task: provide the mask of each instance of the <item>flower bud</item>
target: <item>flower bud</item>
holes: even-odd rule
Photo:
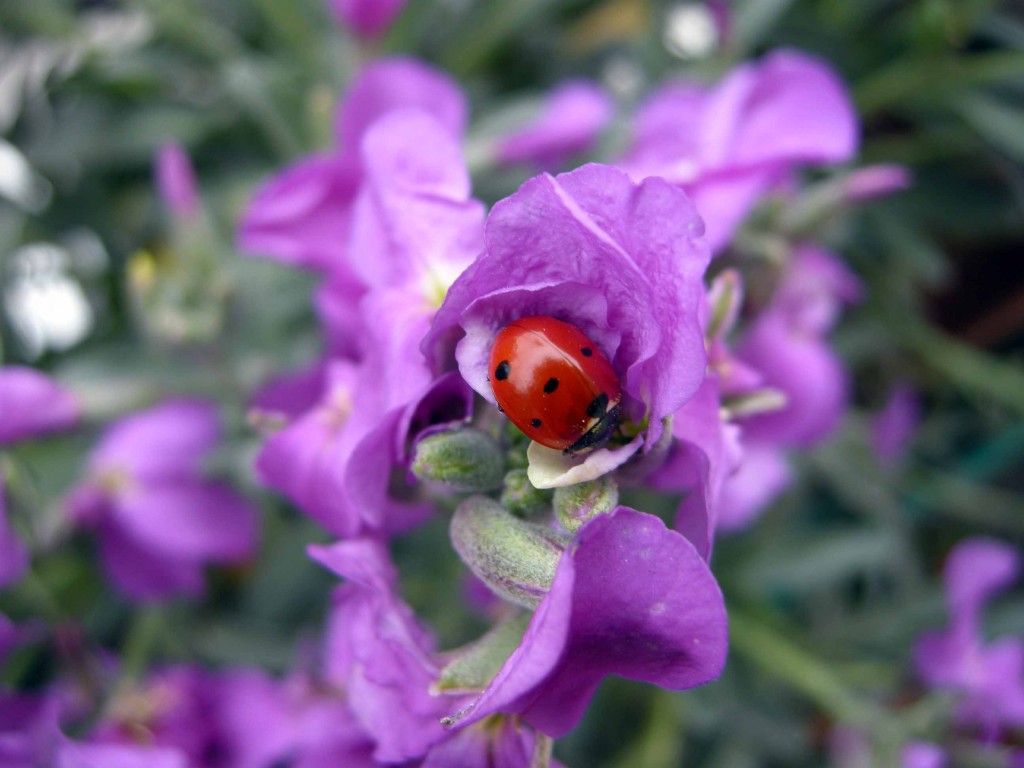
[[[529,480],[527,470],[523,469],[513,469],[506,474],[504,480],[504,486],[501,496],[501,505],[515,515],[525,518],[535,517],[543,514],[550,509],[551,498],[550,493],[536,488]]]
[[[598,479],[570,486],[556,488],[554,495],[553,502],[556,519],[563,528],[571,534],[575,534],[584,525],[596,516],[610,512],[618,506],[619,496],[617,482],[609,475],[604,475]]]
[[[513,603],[532,609],[536,607],[551,586],[558,562],[568,542],[555,531],[522,521],[510,514],[494,500],[480,496],[474,496],[463,502],[453,515],[450,530],[451,540],[456,551],[469,568],[497,594]]]
[[[516,610],[513,614],[502,621],[478,640],[448,654],[452,658],[441,672],[433,688],[435,692],[455,693],[483,691],[518,646],[527,628],[531,614]]]
[[[418,478],[444,483],[458,490],[475,491],[491,490],[501,486],[505,468],[504,456],[498,444],[482,431],[471,428],[463,428],[432,435],[420,440],[416,445],[412,471]]]

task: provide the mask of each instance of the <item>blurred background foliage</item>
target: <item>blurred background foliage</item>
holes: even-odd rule
[[[195,392],[217,397],[232,418],[232,439],[213,466],[258,497],[265,513],[264,554],[248,571],[217,572],[207,600],[137,613],[102,587],[85,540],[59,541],[56,509],[92,436],[87,432],[18,448],[6,457],[15,503],[29,512],[37,544],[47,551],[25,583],[0,601],[11,617],[41,614],[128,656],[129,675],[155,661],[197,658],[213,665],[253,663],[284,671],[319,629],[333,579],[305,559],[304,545],[324,535],[265,492],[257,494],[248,466],[259,437],[245,422],[246,395],[269,374],[313,359],[319,347],[306,278],[271,263],[239,257],[232,247],[234,221],[258,181],[303,154],[331,146],[335,100],[363,59],[392,52],[419,56],[455,74],[473,101],[467,150],[477,195],[490,204],[515,189],[527,172],[488,163],[488,139],[532,113],[545,91],[570,75],[603,81],[619,100],[619,118],[596,154],[608,158],[626,143],[630,111],[652,86],[675,74],[714,80],[736,63],[778,47],[794,47],[826,57],[848,82],[863,120],[862,163],[903,163],[914,175],[910,190],[830,219],[817,232],[864,277],[867,297],[842,323],[836,342],[854,372],[856,400],[842,431],[825,446],[798,458],[801,481],[750,530],[720,541],[713,565],[730,602],[733,650],[725,677],[707,688],[678,695],[620,681],[606,682],[582,726],[555,750],[572,766],[807,766],[824,764],[829,733],[839,722],[872,736],[879,765],[892,765],[904,739],[940,736],[951,702],[921,692],[908,670],[909,646],[919,631],[945,622],[938,572],[949,546],[966,535],[989,534],[1024,545],[1024,17],[1019,3],[982,0],[749,0],[733,3],[727,36],[709,53],[687,48],[684,5],[630,0],[413,1],[377,49],[356,41],[334,23],[320,0],[0,0],[0,234],[4,363],[27,362],[55,372],[86,397],[92,424],[170,393]],[[444,520],[397,544],[409,597],[450,645],[472,636],[472,620],[455,607],[460,566],[448,553]],[[899,381],[910,383],[924,403],[924,417],[905,462],[882,467],[868,446],[869,420]],[[176,223],[154,194],[152,163],[157,148],[172,139],[186,147],[198,170],[205,206],[200,224]],[[45,681],[58,661],[30,648],[6,665],[4,682]],[[1024,602],[1020,588],[997,603],[988,616],[991,634],[1024,634]],[[955,755],[956,765],[995,765],[965,742]]]

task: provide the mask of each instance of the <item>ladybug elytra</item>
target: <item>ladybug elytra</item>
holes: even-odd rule
[[[580,329],[570,324],[549,316],[531,316],[516,320],[506,326],[497,334],[490,353],[489,376],[492,390],[499,406],[516,426],[535,442],[570,455],[591,450],[605,444],[618,422],[621,396],[621,383],[606,356]]]

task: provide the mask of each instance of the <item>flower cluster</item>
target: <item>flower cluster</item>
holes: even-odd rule
[[[677,81],[662,85],[626,120],[630,143],[619,156],[556,173],[595,145],[620,109],[600,86],[575,80],[554,89],[533,121],[492,141],[489,163],[546,170],[488,208],[474,193],[465,153],[469,103],[452,77],[412,58],[371,59],[360,68],[337,108],[333,148],[299,160],[261,184],[240,214],[238,250],[310,274],[323,351],[300,370],[278,373],[246,395],[255,482],[314,523],[331,543],[309,543],[308,557],[338,577],[315,648],[281,678],[243,665],[214,671],[178,662],[142,673],[104,654],[76,677],[27,694],[0,694],[0,763],[244,768],[402,765],[435,768],[551,766],[553,743],[579,724],[601,682],[611,675],[679,691],[705,685],[723,673],[729,646],[726,601],[710,565],[717,536],[746,527],[793,481],[790,455],[817,446],[835,432],[848,408],[851,383],[829,337],[845,309],[861,300],[862,284],[838,256],[798,225],[802,212],[883,194],[907,183],[899,169],[868,169],[815,196],[801,172],[851,161],[857,150],[859,126],[844,84],[824,61],[791,50],[740,66],[715,85]],[[208,567],[245,566],[258,553],[260,516],[254,504],[216,470],[228,415],[204,398],[169,397],[106,425],[63,506],[63,531],[96,548],[105,577],[131,603],[150,604],[203,595]],[[922,682],[960,696],[957,723],[993,740],[1024,723],[1023,646],[1017,640],[983,641],[980,608],[1019,568],[1017,555],[999,543],[974,541],[956,549],[946,569],[951,627],[920,639],[914,658]],[[460,647],[446,648],[403,594],[398,552],[406,536],[440,521],[448,528],[450,559],[481,602],[488,626]],[[69,393],[37,371],[0,368],[0,445],[75,427],[81,406]],[[495,358],[498,338],[527,318],[556,321],[584,341],[550,359],[574,381],[532,372],[531,344],[557,346],[548,336]],[[203,205],[188,158],[172,145],[161,152],[157,166],[160,194],[178,219],[195,221]],[[0,483],[0,588],[19,583],[42,543],[9,520],[4,486]],[[371,41],[385,32],[405,3],[334,0],[330,6],[355,34]],[[912,404],[903,392],[879,426],[880,456],[895,456],[913,428]],[[521,428],[543,426],[531,407],[572,436],[568,449],[529,439]],[[0,617],[0,658],[33,640],[32,629]],[[942,759],[932,744],[910,745],[906,764]],[[499,406],[498,384],[511,378],[521,410]],[[617,386],[606,392],[588,371],[605,361]],[[558,411],[557,390],[590,393]]]

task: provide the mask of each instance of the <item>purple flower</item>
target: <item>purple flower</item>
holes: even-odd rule
[[[7,518],[6,503],[3,473],[0,469],[0,588],[6,587],[19,581],[29,565],[30,555],[28,548],[15,533]]]
[[[500,717],[491,722],[480,723],[452,734],[444,741],[432,748],[419,768],[525,768],[536,764],[533,760],[537,746],[537,734],[533,729],[526,727],[509,717]],[[554,760],[550,762],[551,768],[560,768],[561,764]]]
[[[542,169],[558,169],[572,156],[590,150],[601,132],[611,119],[614,105],[607,93],[597,85],[584,81],[568,81],[552,91],[544,103],[541,114],[531,123],[501,139],[497,151],[499,161],[506,164],[527,163]]]
[[[692,197],[707,226],[708,241],[713,252],[719,252],[731,240],[733,232],[759,198],[800,166],[843,162],[854,155],[858,141],[857,118],[847,92],[834,72],[821,60],[793,51],[778,51],[757,63],[741,65],[713,89],[690,83],[670,83],[652,95],[636,116],[633,147],[621,164],[637,179],[658,175],[683,187]]]
[[[950,554],[943,571],[950,622],[946,630],[927,633],[920,637],[914,649],[914,663],[920,678],[931,688],[955,691],[961,696],[956,718],[963,726],[977,726],[986,740],[996,739],[1004,728],[1016,728],[1024,725],[1024,639],[1009,636],[986,644],[983,633],[981,611],[990,598],[1016,580],[1021,570],[1020,555],[1006,543],[990,539],[976,538],[960,542]]]
[[[361,37],[368,38],[375,38],[384,34],[405,5],[408,0],[330,0],[330,6],[337,17],[355,33]]]
[[[733,473],[723,483],[718,500],[716,525],[718,530],[725,532],[739,530],[748,526],[766,506],[792,484],[793,471],[783,452],[774,445],[743,441],[742,459]]]
[[[451,720],[459,725],[475,722],[497,712],[516,713],[538,730],[556,738],[574,728],[601,679],[611,674],[676,690],[704,684],[721,674],[727,651],[727,621],[723,598],[715,579],[697,550],[679,533],[668,530],[658,518],[621,506],[611,514],[598,516],[584,526],[559,562],[551,589],[537,607],[522,641],[481,696]]]
[[[486,251],[454,282],[421,347],[437,371],[451,365],[453,352],[463,378],[483,397],[494,403],[488,380],[488,355],[497,331],[519,316],[550,315],[576,325],[603,349],[623,383],[623,415],[636,423],[649,419],[646,441],[650,447],[661,434],[661,420],[679,409],[697,390],[704,378],[706,358],[697,310],[703,293],[702,277],[709,258],[703,242],[701,222],[686,195],[658,178],[634,185],[623,172],[606,166],[591,165],[554,177],[544,174],[525,183],[515,194],[495,205],[485,225]]]
[[[218,695],[217,710],[223,748],[231,768],[268,768],[285,763],[294,768],[332,768],[339,765],[348,768],[368,768],[379,764],[372,759],[372,742],[355,720],[344,697],[335,691],[324,690],[304,675],[294,675],[282,681],[275,680],[257,670],[239,669],[224,673],[217,679]]]
[[[900,384],[893,389],[885,406],[874,419],[871,430],[871,443],[882,465],[887,467],[902,456],[916,429],[920,420],[920,405],[912,389],[907,384]]]
[[[386,59],[372,63],[362,70],[338,110],[336,134],[337,148],[332,152],[301,160],[264,184],[256,194],[243,215],[239,233],[239,244],[243,250],[266,255],[297,266],[346,275],[346,252],[353,206],[363,178],[360,149],[363,138],[373,123],[393,110],[414,109],[427,113],[454,139],[461,137],[466,122],[467,108],[457,85],[446,75],[414,60],[404,59]]]
[[[19,366],[5,366],[0,369],[0,445],[5,445],[29,438],[67,429],[74,425],[80,417],[79,405],[71,393],[43,374],[31,368]]]
[[[162,200],[174,214],[187,218],[195,217],[199,210],[199,193],[194,171],[188,156],[180,145],[172,143],[163,145],[156,154],[155,171],[157,189]]]
[[[946,756],[943,750],[935,744],[924,742],[911,742],[904,747],[901,756],[901,768],[944,768],[947,764]]]
[[[381,762],[398,762],[422,756],[434,745],[447,737],[439,722],[452,700],[431,695],[430,690],[440,670],[433,657],[434,640],[396,593],[397,574],[383,546],[377,542],[363,539],[342,542],[328,547],[310,546],[310,556],[348,581],[336,589],[327,634],[326,678],[345,689],[353,715],[376,743],[374,757]]]
[[[136,687],[120,692],[88,735],[87,739],[90,745],[110,745],[137,746],[140,734],[145,734],[147,745],[162,748],[181,755],[182,764],[203,768],[212,765],[208,757],[220,749],[220,733],[214,716],[218,693],[217,681],[199,666],[180,665],[157,671]]]
[[[226,485],[202,476],[202,462],[217,446],[222,432],[214,406],[200,401],[181,400],[168,402],[122,419],[108,428],[90,457],[86,479],[77,486],[70,499],[71,514],[79,524],[94,528],[98,534],[101,560],[110,578],[130,598],[147,601],[183,594],[199,594],[203,583],[202,567],[209,562],[236,562],[251,555],[257,543],[256,512],[249,503]]]
[[[723,489],[738,466],[742,466],[738,428],[722,421],[717,375],[709,375],[695,395],[673,417],[673,442],[664,464],[647,479],[651,486],[663,492],[683,492],[684,496],[677,512],[675,527],[691,541],[703,557],[709,557],[714,533],[719,524],[720,497]]]
[[[413,442],[433,429],[467,420],[471,413],[472,395],[456,375],[443,376],[402,406],[388,408],[381,400],[383,388],[374,368],[341,361],[328,363],[325,387],[318,404],[268,439],[258,457],[255,469],[263,482],[279,491],[331,532],[347,538],[366,531],[397,532],[431,514],[430,506],[401,502],[388,496],[393,467],[409,465]]]
[[[770,305],[756,319],[743,338],[737,350],[737,358],[762,375],[761,385],[780,391],[786,398],[786,407],[742,420],[745,437],[753,441],[791,446],[809,446],[827,437],[837,426],[847,406],[849,385],[846,370],[825,339],[825,335],[834,325],[843,304],[856,301],[859,296],[859,282],[838,259],[818,249],[806,246],[798,250],[783,276]]]

